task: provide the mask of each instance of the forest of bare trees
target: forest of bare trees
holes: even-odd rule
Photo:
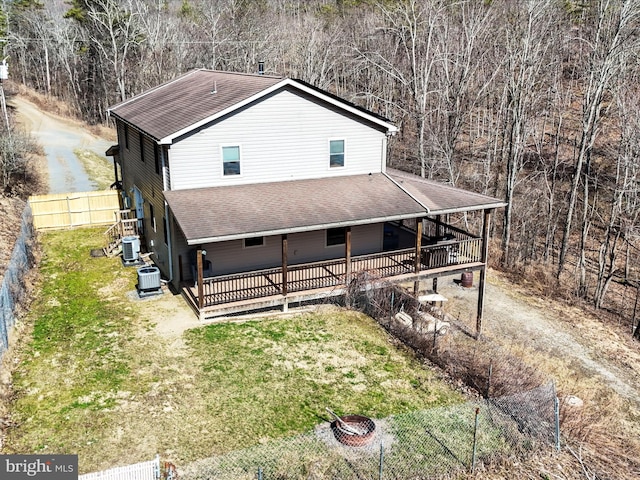
[[[8,57],[12,79],[70,103],[79,116],[91,123],[107,122],[107,107],[196,67],[254,73],[262,60],[267,73],[301,79],[392,119],[402,131],[391,143],[391,165],[434,179],[505,199],[509,206],[497,214],[493,232],[500,268],[518,273],[545,272],[548,286],[635,321],[636,315],[640,245],[640,136],[639,53],[640,0],[69,0],[17,0],[4,2],[4,56]],[[625,293],[611,295],[613,285]]]

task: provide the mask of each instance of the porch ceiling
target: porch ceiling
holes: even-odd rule
[[[169,191],[163,192],[171,210],[190,245],[252,237],[317,230],[341,226],[367,224],[424,216],[426,212],[423,206],[384,174],[374,174],[219,187]]]
[[[398,170],[387,168],[387,175],[410,194],[427,209],[429,215],[434,215],[458,212],[498,208],[506,206],[506,203],[495,198],[429,180]]]

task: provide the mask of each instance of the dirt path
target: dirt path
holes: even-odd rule
[[[490,272],[487,288],[483,332],[508,347],[516,345],[548,359],[549,364],[567,364],[576,376],[595,377],[618,394],[633,402],[640,402],[640,385],[637,373],[640,369],[640,350],[637,342],[623,336],[612,326],[608,326],[595,317],[578,308],[574,308],[549,300],[527,295],[495,272]],[[439,292],[450,299],[445,309],[455,317],[472,319],[475,314],[477,299],[477,280],[471,289],[460,287],[450,276],[439,282]]]

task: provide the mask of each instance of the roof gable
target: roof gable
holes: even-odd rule
[[[386,129],[389,133],[395,133],[398,129],[382,117],[305,83],[300,81],[273,76],[235,73],[201,69],[193,71],[119,104],[109,109],[110,114],[146,133],[160,143],[169,144],[175,139],[225,115],[235,111],[282,88],[293,87],[321,101],[337,107]]]
[[[195,70],[115,106],[109,109],[110,114],[146,133],[158,141],[199,124],[214,115],[226,110],[282,81],[280,77],[231,73],[206,70]]]
[[[422,205],[429,214],[434,215],[504,207],[506,203],[496,198],[433,181],[395,169],[387,168],[386,174],[406,192]]]

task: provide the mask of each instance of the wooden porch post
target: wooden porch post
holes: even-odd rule
[[[419,273],[421,268],[421,244],[423,232],[423,218],[418,218],[417,221],[416,230],[415,253],[415,273]]]
[[[198,308],[202,309],[204,305],[203,288],[203,273],[202,250],[201,246],[197,246],[196,258],[197,280],[198,304]]]
[[[288,238],[287,234],[282,234],[281,238],[282,258],[282,284],[281,288],[283,296],[286,296],[288,292],[288,256]]]
[[[350,284],[352,271],[351,258],[351,226],[345,228],[345,270],[346,274],[345,281],[346,285]]]
[[[423,232],[423,218],[418,218],[416,224],[416,229],[415,252],[415,260],[414,269],[416,274],[420,273],[421,265],[421,244]],[[418,295],[420,287],[420,281],[415,279],[414,284],[414,295]]]
[[[442,216],[438,214],[435,218],[436,222],[436,237],[439,237],[443,235],[441,222],[442,220]],[[434,277],[432,280],[432,289],[434,293],[437,293],[438,287],[438,277]]]
[[[480,337],[482,333],[482,319],[484,304],[485,285],[486,277],[486,272],[488,256],[488,236],[491,213],[491,209],[486,209],[484,212],[484,216],[482,234],[481,261],[483,265],[480,270],[479,275],[479,281],[476,328],[476,338]]]

